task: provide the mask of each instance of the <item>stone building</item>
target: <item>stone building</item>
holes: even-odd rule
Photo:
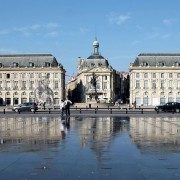
[[[99,52],[99,43],[96,39],[93,43],[93,52],[87,59],[81,58],[78,59],[77,69],[78,71],[77,75],[69,82],[68,83],[66,87],[67,93],[70,99],[74,102],[85,103],[92,102],[105,103],[109,103],[113,102],[120,97],[119,96],[120,87],[118,86],[120,81],[120,76],[115,69],[112,68],[109,64],[108,60],[103,57]]]
[[[174,102],[172,101],[180,102],[180,54],[139,54],[134,63],[130,64],[130,102],[132,105],[136,100],[136,105],[141,106],[139,105],[148,106],[154,106],[160,104],[164,104],[167,102]]]
[[[65,71],[62,65],[58,63],[55,57],[50,54],[16,54],[14,55],[0,55],[0,106],[5,105],[14,105],[26,102],[34,102],[41,103],[50,101],[55,105],[59,105],[60,99],[64,99],[65,95]]]

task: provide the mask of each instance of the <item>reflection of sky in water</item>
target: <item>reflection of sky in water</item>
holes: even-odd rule
[[[0,179],[49,179],[50,175],[52,179],[170,179],[180,179],[179,135],[180,131],[180,118],[160,118],[138,117],[123,118],[117,117],[104,117],[76,118],[72,117],[68,119],[61,119],[57,117],[17,117],[1,118],[0,123],[0,137],[1,141],[0,148]]]

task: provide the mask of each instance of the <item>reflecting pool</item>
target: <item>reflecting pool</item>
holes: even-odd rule
[[[0,179],[62,179],[80,179],[84,180],[89,179],[97,180],[102,179],[113,179],[111,180],[122,179],[180,179],[180,118],[178,117],[133,117],[78,117],[62,118],[57,116],[47,117],[41,116],[35,117],[18,116],[20,117],[0,117]]]

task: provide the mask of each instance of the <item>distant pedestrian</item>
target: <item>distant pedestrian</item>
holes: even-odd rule
[[[44,102],[43,104],[43,108],[45,111],[46,103],[47,102]]]
[[[136,110],[136,101],[134,101],[134,107]]]
[[[72,102],[68,99],[65,100],[65,105],[66,115],[69,116],[70,114],[70,107],[72,104]]]
[[[65,109],[65,101],[63,100],[61,100],[60,107],[61,112],[61,116],[63,116]]]

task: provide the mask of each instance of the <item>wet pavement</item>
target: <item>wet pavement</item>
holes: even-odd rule
[[[149,179],[180,179],[180,117],[171,116],[167,117],[163,116],[159,117],[134,116],[128,117],[76,117],[62,118],[58,116],[38,116],[34,115],[29,117],[25,116],[0,117],[0,179],[15,179],[19,180],[24,179],[66,179],[70,180],[79,179],[86,180],[91,179],[95,180],[104,179],[111,180],[121,179],[126,180],[130,179],[134,180]]]

